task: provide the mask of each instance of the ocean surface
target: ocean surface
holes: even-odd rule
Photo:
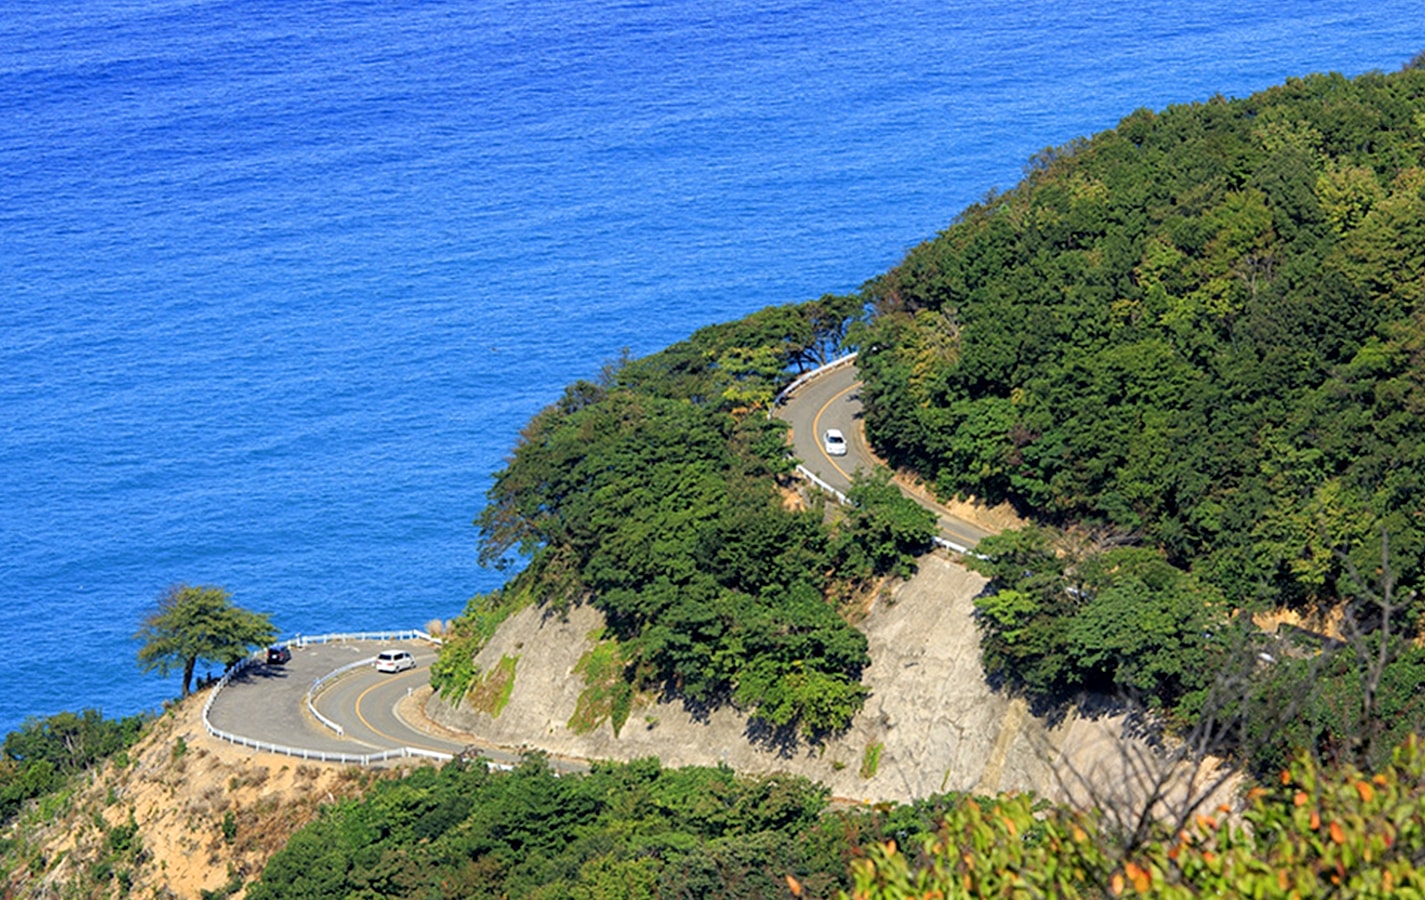
[[[503,576],[478,567],[475,515],[524,422],[576,378],[593,376],[625,347],[637,356],[761,307],[855,290],[991,189],[1015,185],[1030,154],[1112,126],[1134,109],[1246,94],[1310,71],[1395,71],[1425,47],[1419,0],[1179,0],[1175,2],[720,2],[314,2],[299,0],[10,0],[0,21],[0,629],[10,650],[0,672],[0,733],[33,716],[93,706],[115,716],[154,708],[178,691],[177,679],[139,674],[134,633],[164,587],[179,581],[225,585],[239,604],[271,614],[282,633],[412,627],[458,615],[469,596],[497,587]]]

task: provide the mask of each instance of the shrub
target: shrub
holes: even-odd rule
[[[884,745],[879,742],[868,744],[865,749],[859,774],[861,778],[866,779],[874,778],[878,770],[881,755]]]

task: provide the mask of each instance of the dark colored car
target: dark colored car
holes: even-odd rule
[[[268,665],[279,665],[287,663],[291,658],[291,650],[286,646],[274,646],[268,648],[266,660]]]

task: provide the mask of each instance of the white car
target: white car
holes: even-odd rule
[[[416,661],[410,652],[401,650],[387,650],[379,653],[375,660],[374,665],[378,672],[395,673],[416,667]]]
[[[847,454],[847,443],[841,431],[835,428],[826,430],[823,440],[825,451],[829,456],[843,456]]]

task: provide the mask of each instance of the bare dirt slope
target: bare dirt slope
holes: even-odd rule
[[[794,772],[827,783],[837,796],[851,799],[907,800],[942,791],[1033,791],[1052,798],[1087,800],[1082,775],[1090,777],[1097,791],[1118,793],[1127,804],[1137,795],[1135,768],[1152,753],[1126,736],[1122,717],[1087,718],[1072,714],[1053,728],[1030,715],[1023,703],[988,687],[981,666],[972,602],[986,581],[962,566],[938,554],[922,559],[920,574],[873,607],[863,623],[873,663],[863,676],[872,696],[847,733],[821,747],[763,741],[744,717],[726,707],[701,716],[677,703],[643,702],[616,735],[607,720],[589,734],[575,734],[568,726],[584,684],[574,667],[603,623],[600,613],[590,607],[577,607],[561,620],[532,607],[511,618],[475,659],[480,671],[490,671],[505,657],[518,657],[510,700],[498,716],[432,698],[425,706],[430,717],[444,726],[509,746],[526,745],[559,755],[625,760],[654,755],[670,766],[725,763],[745,773]]]
[[[870,610],[863,623],[873,662],[865,675],[871,698],[846,734],[820,747],[767,740],[734,710],[723,708],[701,717],[675,703],[642,702],[616,736],[607,720],[585,735],[567,727],[585,683],[573,670],[603,623],[596,610],[580,606],[562,620],[528,608],[505,624],[475,661],[482,670],[492,671],[504,657],[516,658],[511,696],[498,717],[428,699],[423,710],[431,718],[489,744],[530,747],[582,759],[660,757],[666,766],[725,763],[746,773],[792,772],[823,781],[840,797],[856,800],[905,800],[943,791],[1032,791],[1057,799],[1135,802],[1138,767],[1154,755],[1126,735],[1122,718],[1070,716],[1054,728],[1033,717],[1022,704],[985,685],[971,609],[984,580],[943,556],[923,558],[920,574]],[[111,762],[66,797],[27,814],[9,831],[20,862],[3,885],[6,897],[198,897],[255,879],[269,856],[325,805],[360,793],[382,774],[257,753],[207,737],[200,720],[202,694],[167,711],[121,765]]]
[[[24,816],[11,830],[24,862],[4,883],[5,897],[112,897],[195,898],[255,879],[268,857],[325,805],[362,792],[379,773],[307,763],[289,757],[258,753],[207,737],[200,718],[204,695],[197,695],[167,711],[138,745],[128,751],[124,766],[110,762],[64,800]]]

